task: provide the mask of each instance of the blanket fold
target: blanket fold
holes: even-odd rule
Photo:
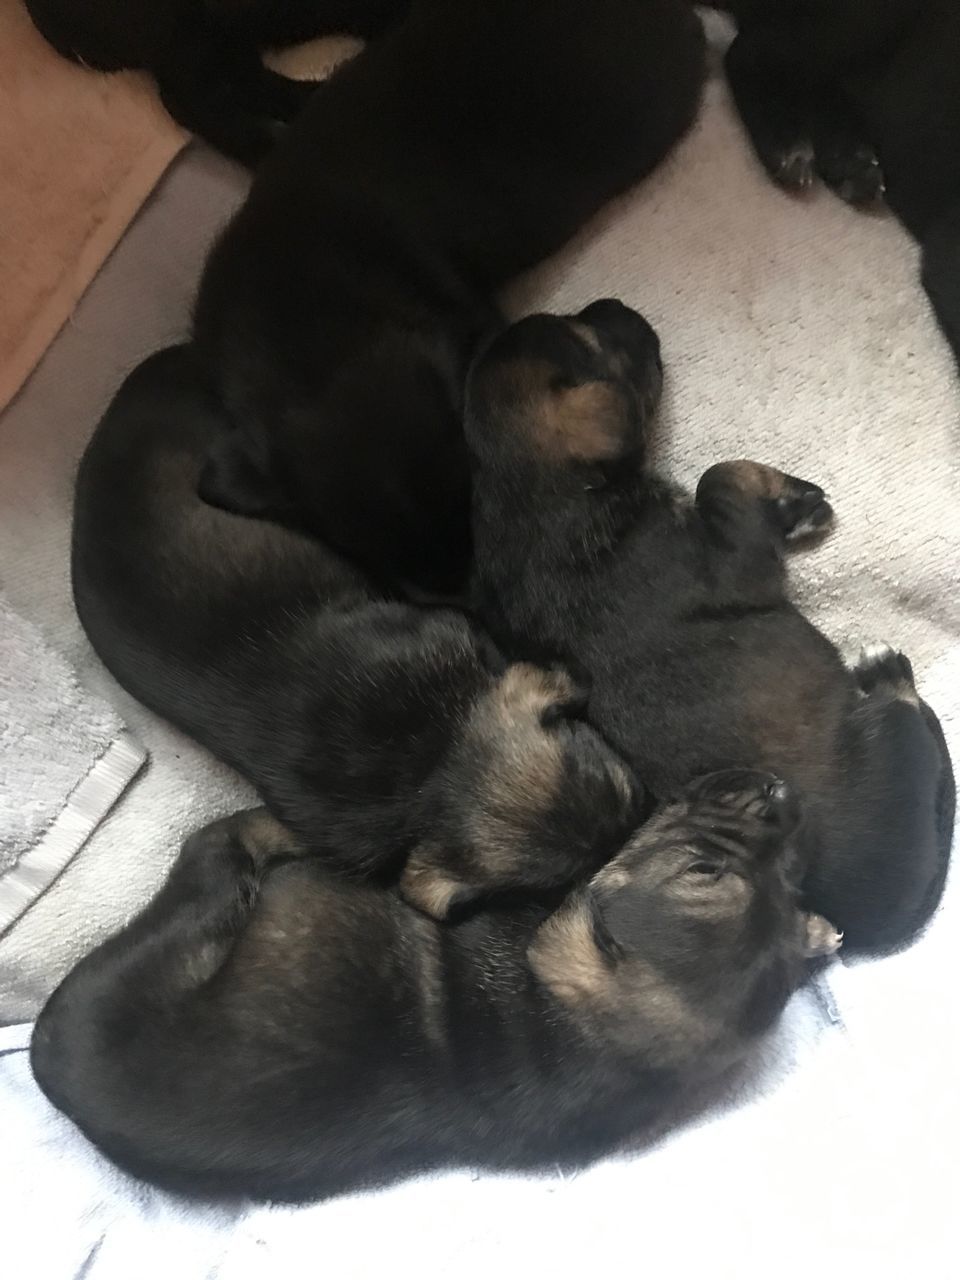
[[[69,665],[44,641],[34,626],[18,615],[0,597],[0,934],[13,924],[55,880],[88,839],[145,763],[146,754],[111,708],[82,689]]]

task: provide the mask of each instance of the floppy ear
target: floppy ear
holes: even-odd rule
[[[835,929],[825,918],[813,913],[809,913],[804,916],[804,953],[807,959],[835,954],[840,949],[843,939],[843,934]]]
[[[261,517],[278,512],[289,504],[278,481],[272,471],[267,448],[251,440],[244,430],[234,429],[219,436],[209,447],[199,480],[198,492],[201,499],[211,505],[236,514]]]
[[[449,865],[444,865],[442,852],[433,846],[421,845],[413,851],[401,876],[399,886],[400,894],[409,904],[434,919],[441,921],[446,920],[452,912],[466,906],[480,895],[481,889],[460,879]]]

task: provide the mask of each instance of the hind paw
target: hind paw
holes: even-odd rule
[[[918,699],[912,666],[908,658],[901,652],[884,643],[875,643],[864,646],[852,670],[860,690],[867,696],[885,690],[892,692],[897,698],[916,704]]]
[[[840,198],[853,206],[864,208],[881,203],[885,194],[885,181],[878,157],[870,146],[853,144],[848,145],[838,144],[817,149],[816,166],[818,173],[826,185]]]
[[[803,193],[811,188],[815,181],[815,155],[813,147],[809,141],[801,140],[792,145],[774,149],[764,158],[766,166],[774,181],[783,188],[798,193]]]
[[[834,511],[821,487],[788,475],[784,480],[782,493],[775,499],[778,521],[787,541],[793,543],[824,532],[831,526],[834,520]]]

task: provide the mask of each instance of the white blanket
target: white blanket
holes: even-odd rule
[[[177,1277],[448,1275],[584,1275],[607,1270],[660,1277],[805,1277],[822,1268],[859,1277],[956,1276],[960,1039],[955,993],[960,904],[954,875],[940,915],[924,940],[901,957],[832,972],[829,987],[796,998],[749,1098],[629,1162],[611,1161],[574,1179],[529,1181],[452,1176],[303,1210],[256,1209],[216,1215],[139,1188],[100,1161],[31,1087],[22,1051],[0,1058],[2,1264],[5,1273],[47,1280]],[[712,461],[746,455],[825,484],[839,513],[839,528],[826,545],[795,560],[796,591],[815,620],[845,646],[883,638],[906,650],[960,760],[960,480],[957,469],[960,400],[951,361],[917,282],[917,252],[892,220],[854,213],[823,192],[799,202],[771,188],[754,164],[719,81],[711,86],[700,125],[660,174],[595,222],[567,252],[516,288],[512,307],[568,308],[611,293],[642,309],[660,330],[669,374],[657,455],[674,474],[690,482]],[[229,168],[195,152],[172,174],[159,201],[133,230],[28,389],[0,425],[0,569],[12,604],[42,626],[116,705],[152,755],[147,773],[50,892],[0,942],[0,1010],[9,1019],[32,1017],[40,997],[76,957],[146,900],[186,829],[236,806],[246,791],[229,773],[123,695],[99,670],[71,612],[66,577],[67,520],[73,463],[110,393],[141,354],[181,333],[201,248],[243,185]]]

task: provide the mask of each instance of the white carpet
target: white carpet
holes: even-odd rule
[[[0,1058],[5,1155],[0,1167],[6,1255],[26,1259],[16,1272],[51,1280],[86,1277],[334,1275],[340,1280],[378,1275],[579,1276],[609,1269],[659,1277],[790,1277],[843,1268],[852,1276],[955,1276],[960,1025],[954,993],[960,904],[955,874],[930,934],[905,956],[834,974],[833,990],[846,1030],[832,1022],[813,992],[797,998],[771,1054],[775,1062],[759,1095],[626,1165],[614,1162],[567,1181],[474,1180],[459,1176],[302,1211],[254,1211],[219,1222],[125,1183],[99,1164],[30,1088],[22,1051]],[[941,716],[956,759],[960,759],[960,398],[951,361],[917,282],[915,249],[892,220],[855,214],[822,191],[800,203],[772,189],[757,170],[718,82],[696,131],[656,179],[603,215],[572,248],[515,289],[512,307],[566,309],[612,293],[644,311],[661,332],[668,377],[658,456],[687,482],[723,457],[754,456],[825,485],[839,514],[839,527],[827,545],[795,561],[797,593],[817,622],[844,645],[887,639],[912,657],[921,690]],[[245,798],[245,788],[197,748],[140,709],[100,671],[71,610],[66,573],[70,484],[76,460],[112,390],[140,355],[181,333],[202,247],[243,186],[230,167],[194,151],[174,169],[22,396],[0,421],[0,587],[113,702],[152,755],[148,770],[60,880],[0,942],[0,1018],[29,1019],[46,990],[80,953],[125,919],[157,885],[182,833]]]

